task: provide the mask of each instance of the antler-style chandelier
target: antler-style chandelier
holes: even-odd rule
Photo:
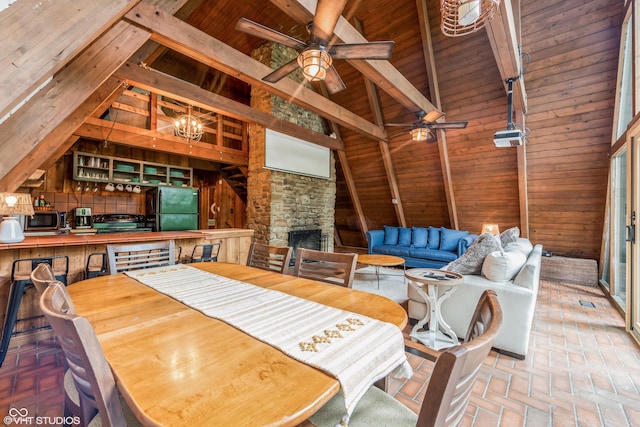
[[[192,105],[187,105],[187,114],[179,117],[175,122],[174,134],[190,142],[193,141],[199,141],[204,133],[203,125],[198,118],[192,115]]]
[[[473,33],[484,27],[489,22],[494,18],[499,6],[500,0],[441,0],[441,30],[444,35],[452,37],[462,36]]]

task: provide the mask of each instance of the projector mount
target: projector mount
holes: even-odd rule
[[[521,130],[517,129],[516,124],[512,121],[513,111],[513,82],[517,80],[520,77],[511,77],[506,80],[508,87],[507,96],[508,104],[507,113],[508,121],[506,130],[496,132],[494,136],[494,144],[498,147],[509,147],[522,145],[524,138],[524,136]]]

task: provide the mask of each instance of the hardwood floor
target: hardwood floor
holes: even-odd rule
[[[640,348],[624,329],[623,319],[598,288],[542,281],[538,298],[529,354],[524,361],[492,352],[482,368],[463,422],[465,426],[640,426]],[[0,372],[0,416],[6,417],[11,409],[25,411],[35,421],[35,417],[48,417],[42,425],[61,425],[63,410],[62,378],[63,374],[63,359],[60,351],[53,340],[43,340],[35,344],[11,348]],[[409,407],[418,411],[434,363],[409,354],[409,358],[415,372],[411,379],[404,381],[393,379],[389,381],[390,392]],[[592,302],[596,307],[583,306],[580,302]]]

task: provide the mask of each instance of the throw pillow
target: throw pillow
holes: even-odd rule
[[[506,230],[499,235],[501,243],[501,244],[504,248],[507,244],[515,242],[519,237],[520,233],[520,231],[518,227],[513,227]]]
[[[424,248],[427,246],[428,236],[428,228],[412,227],[412,246],[416,248]]]
[[[463,231],[448,229],[441,226],[440,233],[440,241],[439,250],[448,251],[456,251],[458,246],[459,239],[465,236],[470,233],[467,231]]]
[[[533,245],[528,239],[520,237],[514,242],[508,244],[504,246],[505,251],[518,250],[522,252],[527,258],[533,249]]]
[[[509,251],[499,251],[493,252],[487,255],[482,265],[482,275],[493,282],[506,282],[511,281],[520,270],[525,263],[527,258],[523,253],[518,250],[514,249]]]
[[[453,261],[443,268],[445,270],[462,274],[473,274],[478,275],[481,273],[482,267],[485,257],[491,253],[502,249],[499,243],[491,233],[483,233],[472,243],[464,254],[457,259]]]
[[[438,249],[440,245],[440,228],[436,228],[431,226],[428,229],[428,240],[427,247],[430,249]]]
[[[398,246],[402,246],[407,247],[411,245],[412,230],[409,228],[402,227],[398,228],[399,233],[398,238]]]
[[[386,245],[397,245],[398,241],[398,236],[399,234],[398,227],[388,226],[384,225],[384,242],[382,242]]]

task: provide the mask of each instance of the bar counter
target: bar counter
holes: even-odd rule
[[[17,259],[65,255],[69,257],[68,283],[70,284],[83,279],[87,259],[90,254],[98,252],[106,252],[106,244],[131,242],[131,243],[167,240],[175,240],[176,247],[181,247],[181,261],[191,254],[196,244],[211,243],[221,243],[218,261],[245,264],[254,230],[246,229],[212,229],[207,230],[160,232],[114,233],[98,234],[64,234],[48,236],[28,236],[22,242],[10,244],[0,244],[0,325],[4,324],[4,318],[9,294],[12,263]],[[22,299],[18,318],[29,318],[40,314],[35,288],[28,288]],[[15,336],[10,345],[34,341],[39,333],[24,333]],[[21,322],[16,326],[16,330],[27,330],[38,326],[44,320],[39,317],[32,320]]]

